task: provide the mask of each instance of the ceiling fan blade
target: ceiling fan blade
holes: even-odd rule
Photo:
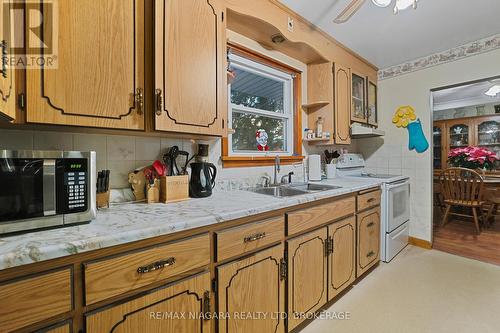
[[[365,2],[367,0],[353,0],[334,20],[333,22],[339,24],[347,22],[361,7]]]

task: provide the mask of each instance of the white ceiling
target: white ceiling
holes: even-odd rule
[[[331,35],[336,39],[381,69],[458,46],[500,33],[500,0],[419,0],[418,10],[408,9],[403,11],[396,15],[392,13],[393,4],[386,8],[376,7],[371,0],[367,0],[360,10],[347,22],[343,24],[333,24],[333,20],[352,0],[279,0],[283,3]]]
[[[466,85],[435,91],[432,93],[433,99],[433,107],[434,111],[444,110],[463,107],[479,105],[500,102],[500,94],[493,98],[484,94],[492,85],[500,84],[500,79],[496,79],[494,80],[484,81],[472,84]]]

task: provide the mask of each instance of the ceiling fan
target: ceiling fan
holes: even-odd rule
[[[340,24],[348,21],[361,7],[367,0],[352,0],[342,12],[334,19],[334,23]],[[402,10],[412,7],[414,9],[416,9],[418,0],[394,0],[395,4],[394,7],[394,14],[398,14]],[[371,0],[376,6],[384,8],[390,6],[393,0]]]

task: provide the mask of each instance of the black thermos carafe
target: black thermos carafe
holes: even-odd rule
[[[201,198],[208,197],[212,194],[212,190],[215,186],[215,182],[217,170],[214,164],[206,162],[208,155],[208,145],[200,144],[198,153],[196,157],[196,162],[190,163],[191,171],[191,177],[189,187],[189,193],[190,197],[195,198]]]

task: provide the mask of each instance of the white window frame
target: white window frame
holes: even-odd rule
[[[266,77],[274,80],[283,82],[283,113],[269,111],[248,107],[241,105],[231,103],[231,84],[228,85],[228,122],[232,127],[233,110],[284,120],[285,124],[285,150],[280,152],[264,151],[234,151],[232,143],[232,134],[228,134],[228,156],[292,156],[294,147],[294,124],[293,83],[294,77],[293,75],[276,69],[270,66],[262,64],[247,58],[230,53],[229,58],[232,68],[240,68],[248,72],[254,73],[260,76]]]

